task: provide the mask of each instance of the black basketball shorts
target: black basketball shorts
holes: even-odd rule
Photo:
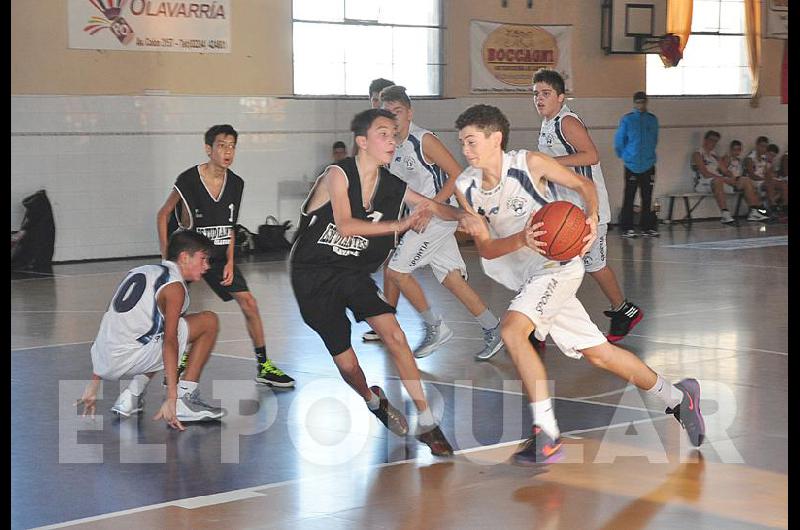
[[[232,284],[227,286],[222,285],[223,276],[226,259],[225,257],[220,258],[214,257],[210,261],[210,267],[203,277],[208,285],[220,299],[226,302],[233,299],[232,293],[250,291],[245,278],[234,261],[234,276]]]

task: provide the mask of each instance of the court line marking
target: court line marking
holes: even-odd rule
[[[169,507],[176,507],[190,510],[229,502],[264,496],[259,490],[272,489],[288,485],[334,478],[345,473],[352,474],[354,470],[337,472],[313,477],[294,479],[234,490],[211,495],[191,497],[94,516],[38,527],[33,530],[49,530],[104,520]],[[648,418],[586,429],[579,429],[563,432],[561,436],[581,439],[575,434],[626,427],[646,422],[663,421],[672,416],[665,416],[657,418]],[[515,441],[505,442],[455,451],[454,455],[460,455],[496,449],[521,444],[525,439]],[[359,467],[358,470],[366,472],[387,467],[418,462],[420,458],[413,458],[394,462]],[[431,457],[437,462],[447,460],[443,458]],[[497,462],[497,464],[508,464],[505,462]]]
[[[744,347],[738,348],[734,348],[719,346],[710,346],[689,344],[678,342],[671,342],[663,340],[658,340],[650,336],[630,333],[626,336],[643,338],[651,342],[658,344],[664,344],[676,346],[684,346],[702,349],[713,350],[711,349],[738,352],[741,354],[752,352],[766,353],[783,356],[788,356],[788,352],[782,352],[770,350]]]

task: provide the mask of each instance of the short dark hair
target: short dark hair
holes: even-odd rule
[[[468,126],[474,126],[482,130],[487,136],[493,132],[500,131],[502,134],[501,149],[505,150],[508,143],[510,125],[508,120],[499,108],[489,105],[479,104],[470,107],[461,114],[457,119],[455,123],[456,129],[460,131]]]
[[[769,141],[768,137],[764,136],[759,136],[756,140],[756,144],[763,143],[769,143]]]
[[[411,109],[411,101],[406,92],[406,88],[398,85],[392,85],[381,90],[380,97],[382,103],[393,102],[398,102]]]
[[[641,101],[647,101],[647,96],[645,92],[641,91],[637,91],[633,96],[633,100],[634,102]]]
[[[742,146],[742,142],[738,140],[732,140],[730,143],[730,148],[732,149],[735,147],[740,147]]]
[[[213,143],[217,136],[221,134],[233,136],[235,142],[238,142],[238,133],[231,125],[227,124],[222,124],[220,125],[215,125],[211,127],[206,131],[205,136],[205,144],[209,146],[213,146]]]
[[[187,252],[192,255],[200,251],[204,251],[208,254],[210,254],[214,246],[211,240],[204,235],[192,230],[187,230],[179,229],[171,235],[167,248],[167,260],[176,261],[181,252]]]
[[[370,97],[374,94],[380,93],[383,89],[396,84],[392,81],[388,80],[384,78],[377,78],[372,81],[369,86],[369,95]]]
[[[769,144],[767,148],[768,153],[769,152],[772,152],[776,154],[779,152],[779,147],[775,144]]]
[[[395,121],[395,115],[389,111],[384,109],[368,109],[355,115],[351,123],[351,130],[354,134],[354,137],[362,136],[366,136],[368,130],[376,119],[380,117],[384,117]]]
[[[563,78],[560,73],[554,70],[546,68],[541,68],[534,73],[533,78],[533,83],[543,82],[548,84],[555,90],[558,95],[565,94],[565,83]]]
[[[342,141],[337,141],[333,143],[332,150],[341,149],[346,149],[346,144]]]
[[[721,137],[720,133],[714,130],[709,130],[704,134],[704,139],[708,139],[713,136],[717,138],[717,139],[721,138]]]

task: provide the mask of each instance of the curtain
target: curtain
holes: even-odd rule
[[[667,33],[671,33],[677,35],[680,40],[680,51],[682,55],[691,33],[693,5],[693,0],[668,0],[667,7]]]
[[[781,104],[788,104],[788,38],[784,42],[784,52],[782,68],[781,93]]]
[[[761,39],[762,35],[761,6],[761,0],[745,0],[744,4],[745,12],[745,32],[748,50],[750,72],[752,81],[751,104],[756,106],[758,101],[759,81],[759,77],[761,62]]]

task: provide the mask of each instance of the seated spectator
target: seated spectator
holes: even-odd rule
[[[703,146],[696,151],[692,156],[691,166],[695,173],[695,191],[699,193],[709,193],[713,194],[721,213],[721,223],[730,224],[736,221],[727,208],[727,201],[725,193],[732,193],[736,190],[742,191],[750,209],[747,219],[749,221],[763,221],[769,218],[759,210],[760,201],[753,184],[749,178],[734,175],[729,169],[730,162],[722,169],[715,148],[720,138],[720,133],[710,130],[704,134]],[[738,158],[733,158],[733,171],[738,171],[736,167]],[[739,141],[737,157],[741,154],[741,144]],[[727,155],[729,160],[731,155]]]
[[[781,164],[782,158],[778,157],[779,151],[779,147],[775,144],[769,144],[767,147],[767,158],[769,165],[769,172],[773,180],[773,190],[772,201],[775,205],[779,213],[785,213],[782,211],[788,207],[788,178],[781,178]]]
[[[788,183],[780,181],[775,178],[775,173],[772,167],[772,161],[777,153],[768,154],[769,141],[767,137],[761,136],[757,138],[755,149],[748,154],[744,161],[745,175],[751,179],[758,190],[764,198],[771,214],[776,214],[777,210],[774,200],[779,194],[784,200],[786,205],[788,205]]]

